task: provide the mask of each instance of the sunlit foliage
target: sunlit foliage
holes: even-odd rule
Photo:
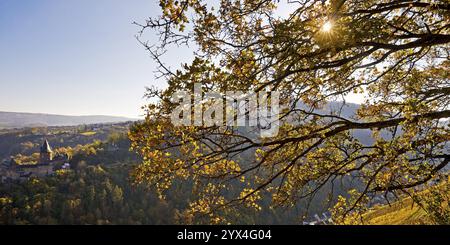
[[[130,133],[132,148],[144,158],[143,163],[134,170],[134,179],[155,187],[163,199],[165,191],[176,181],[193,183],[193,200],[187,214],[206,217],[213,223],[227,223],[225,215],[241,204],[258,210],[261,195],[271,195],[274,206],[291,206],[303,198],[313,197],[322,186],[346,178],[354,178],[362,187],[339,199],[336,207],[341,217],[363,212],[374,196],[394,197],[436,179],[444,170],[450,159],[448,126],[450,91],[449,73],[450,7],[448,1],[405,0],[395,1],[321,1],[223,0],[219,2],[196,0],[161,0],[162,15],[139,24],[143,33],[149,30],[158,31],[162,42],[153,46],[140,39],[160,66],[160,77],[168,82],[168,88],[162,91],[149,88],[147,96],[159,99],[147,107],[147,119],[133,127]],[[263,138],[249,136],[249,132],[221,125],[213,127],[174,127],[169,118],[170,111],[178,104],[170,102],[170,96],[178,89],[192,89],[194,83],[201,83],[204,91],[242,91],[279,90],[282,94],[282,100],[292,105],[282,115],[291,118],[284,121],[277,137]],[[193,61],[174,72],[164,64],[162,54],[167,50],[175,50],[189,44],[197,49]],[[366,99],[353,116],[342,114],[343,102],[333,109],[329,107],[331,101],[343,101],[353,94],[364,95]],[[359,130],[371,131],[372,138],[364,142],[353,135]]]

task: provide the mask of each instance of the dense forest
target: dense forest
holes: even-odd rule
[[[114,130],[105,135],[101,133],[108,127],[102,127],[101,132],[95,134],[91,133],[89,143],[81,146],[78,141],[71,150],[73,155],[70,162],[71,169],[59,170],[53,175],[43,178],[32,178],[25,181],[13,181],[0,184],[0,224],[205,224],[209,223],[209,217],[194,217],[185,211],[194,198],[193,185],[180,182],[173,185],[163,199],[148,185],[136,183],[131,176],[141,159],[137,154],[129,150],[130,143],[125,130],[116,130],[124,126],[114,125]],[[271,208],[269,195],[261,199],[261,210],[256,211],[252,208],[240,207],[240,212],[221,213],[234,224],[302,224],[306,221],[315,220],[314,216],[319,215],[322,219],[322,213],[327,212],[333,203],[329,200],[337,199],[337,194],[345,195],[352,183],[344,183],[334,189],[340,189],[333,198],[328,195],[329,186],[314,199],[305,201],[294,207],[285,207]],[[399,199],[398,203],[390,207],[381,202],[373,204],[373,210],[367,213],[365,223],[389,223],[389,217],[403,214],[408,218],[401,218],[395,222],[414,224],[425,224],[446,222],[450,216],[450,212],[447,206],[440,204],[449,202],[449,194],[445,185],[426,192],[420,200]],[[31,131],[25,130],[19,132],[26,141],[30,138]],[[251,155],[241,155],[239,161],[251,161]],[[49,136],[60,131],[59,129],[45,129]],[[85,130],[79,131],[79,127],[72,127],[74,134],[83,134]],[[230,195],[243,184],[236,182],[236,189],[230,188]],[[61,147],[54,150],[67,151],[68,147]],[[44,129],[34,129],[35,133]],[[22,145],[18,141],[15,145]],[[17,130],[10,132],[16,134]],[[421,202],[424,206],[419,206]]]
[[[1,186],[0,191],[2,195],[0,202],[0,219],[3,224],[166,224],[173,223],[175,206],[159,200],[156,196],[139,188],[133,187],[127,182],[126,171],[106,170],[99,166],[80,166],[75,170],[65,171],[61,170],[54,176],[43,179],[32,179],[25,183],[13,183]]]
[[[18,147],[18,149],[31,139],[38,142],[44,138],[49,138],[58,144],[54,151],[71,152],[71,169],[65,170],[58,170],[54,175],[43,178],[34,178],[24,181],[12,181],[0,184],[0,223],[5,224],[177,224],[194,223],[201,224],[208,223],[206,219],[198,217],[194,219],[184,212],[193,196],[192,185],[177,184],[167,192],[165,198],[161,199],[152,189],[145,185],[134,183],[131,174],[137,165],[141,161],[139,156],[129,150],[130,142],[127,137],[125,127],[121,124],[98,127],[93,131],[93,126],[54,128],[41,128],[5,131],[2,136],[5,140],[20,134],[15,141],[10,141],[10,148]],[[301,206],[292,209],[282,208],[270,209],[268,198],[262,205],[263,209],[260,213],[248,208],[242,208],[242,213],[230,213],[226,214],[234,223],[247,224],[265,223],[266,224],[301,223],[304,218],[310,219],[313,214],[325,212],[328,208],[325,204],[326,194],[324,193],[306,213]],[[23,153],[14,156],[25,161],[34,158]],[[74,147],[60,145],[61,141],[56,140],[61,136]],[[33,149],[24,148],[31,153]],[[252,156],[240,156],[243,158]],[[88,134],[86,132],[96,132]]]

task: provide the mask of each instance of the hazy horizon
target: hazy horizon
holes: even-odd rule
[[[0,113],[8,113],[27,114],[37,114],[41,115],[58,116],[78,117],[89,117],[94,116],[103,117],[101,116],[108,117],[120,117],[132,119],[141,119],[143,118],[138,116],[136,117],[132,117],[120,115],[110,114],[57,114],[53,113],[37,112],[17,111],[12,111],[0,110]]]

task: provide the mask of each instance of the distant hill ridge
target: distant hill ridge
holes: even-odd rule
[[[112,123],[124,122],[129,121],[134,121],[138,119],[114,116],[95,115],[85,116],[71,116],[39,113],[5,112],[0,111],[0,128],[19,128],[26,127],[49,126],[72,126],[84,124]]]

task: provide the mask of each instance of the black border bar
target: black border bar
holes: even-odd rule
[[[358,244],[363,244],[367,242],[384,243],[394,242],[402,244],[406,242],[435,242],[450,241],[450,226],[257,226],[149,226],[113,226],[0,226],[0,235],[2,239],[6,238],[19,244],[41,242],[48,244],[83,244],[95,242],[121,244],[155,244],[155,240],[164,245],[167,242],[180,244],[187,243],[203,244],[218,243],[224,244],[272,242],[278,242],[299,241],[295,244],[306,244],[306,242],[346,242]],[[199,236],[198,239],[187,239],[184,234],[201,234],[205,232],[211,233],[208,243]],[[270,235],[254,239],[257,234]],[[223,240],[224,236],[228,231],[227,239]],[[183,239],[179,239],[181,234]]]

